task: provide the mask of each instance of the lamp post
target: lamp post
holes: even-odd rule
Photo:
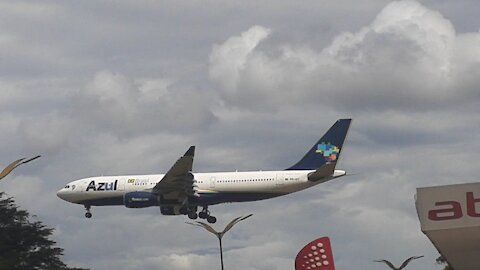
[[[40,157],[40,155],[36,156],[27,160],[24,159],[26,158],[19,159],[15,161],[10,164],[4,169],[0,173],[0,180],[5,177],[12,171],[17,167],[21,165],[22,164],[24,164],[34,160]]]
[[[241,221],[246,219],[252,216],[254,214],[250,214],[244,217],[241,216],[234,219],[229,223],[225,226],[224,230],[220,232],[218,232],[209,225],[203,222],[201,222],[197,221],[193,223],[189,222],[186,222],[187,224],[204,228],[205,229],[215,235],[216,235],[219,241],[220,251],[221,265],[221,269],[224,270],[223,259],[222,239],[225,233],[230,230],[233,226]]]
[[[413,256],[405,260],[399,268],[395,267],[390,261],[386,260],[376,260],[373,262],[377,262],[384,263],[389,266],[389,268],[393,269],[394,270],[401,270],[405,268],[412,260],[415,260],[424,257],[423,255],[421,256]]]

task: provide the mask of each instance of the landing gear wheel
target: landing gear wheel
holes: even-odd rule
[[[215,224],[217,220],[216,217],[212,216],[208,216],[207,218],[207,222],[213,224],[214,222]]]
[[[186,215],[188,214],[188,211],[186,207],[182,207],[179,212],[181,213],[179,214]]]
[[[199,214],[199,218],[203,219],[207,219],[210,215],[210,211],[208,210],[208,206],[203,206],[203,207],[202,211]]]
[[[197,219],[198,217],[197,213],[195,212],[190,212],[189,214],[188,212],[188,217],[193,220]]]
[[[198,216],[200,219],[207,219],[209,216],[207,212],[203,212],[203,211],[199,213]]]
[[[90,217],[91,219],[92,215],[90,211],[91,207],[90,205],[86,205],[84,206],[87,212],[85,213],[85,217],[89,219]]]

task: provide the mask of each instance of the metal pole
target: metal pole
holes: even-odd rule
[[[222,239],[221,235],[219,233],[218,237],[220,246],[220,250],[221,264],[221,269],[224,270],[223,257]]]
[[[219,240],[220,252],[221,265],[221,269],[224,270],[223,260],[223,256],[222,239],[226,232],[230,230],[235,224],[252,216],[252,214],[251,214],[244,217],[238,217],[234,219],[228,224],[226,225],[225,229],[221,232],[219,232],[214,229],[209,225],[205,223],[197,221],[194,223],[186,222],[187,224],[204,228],[205,229],[211,233],[215,235],[216,235]]]

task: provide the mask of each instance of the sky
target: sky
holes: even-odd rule
[[[415,255],[426,255],[412,264],[412,268],[428,270],[442,269],[434,263],[439,254],[421,231],[414,204],[414,195],[417,187],[478,181],[480,109],[480,4],[475,0],[389,1],[385,0],[293,1],[149,1],[46,1],[0,1],[0,163],[5,166],[15,159],[41,154],[42,158],[18,168],[0,183],[0,189],[16,199],[16,203],[55,230],[53,238],[65,251],[64,260],[71,266],[102,270],[113,269],[215,269],[219,267],[218,244],[215,238],[202,229],[186,225],[186,217],[161,216],[158,208],[130,209],[121,206],[92,208],[93,219],[85,219],[83,206],[66,203],[56,197],[56,191],[70,181],[95,175],[151,174],[165,172],[192,144],[197,146],[193,171],[281,170],[296,163],[338,118],[354,118],[338,168],[353,174],[304,191],[265,201],[217,205],[209,208],[219,220],[215,227],[219,229],[235,217],[252,213],[252,217],[237,225],[224,239],[225,268],[248,270],[292,270],[295,255],[307,243],[321,236],[331,237],[337,269],[385,269],[385,265],[371,261],[385,258],[398,265],[406,258]]]

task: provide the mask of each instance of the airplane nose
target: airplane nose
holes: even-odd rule
[[[56,196],[63,200],[66,200],[65,191],[63,189],[59,189],[61,190],[58,190],[56,194],[58,195]]]

